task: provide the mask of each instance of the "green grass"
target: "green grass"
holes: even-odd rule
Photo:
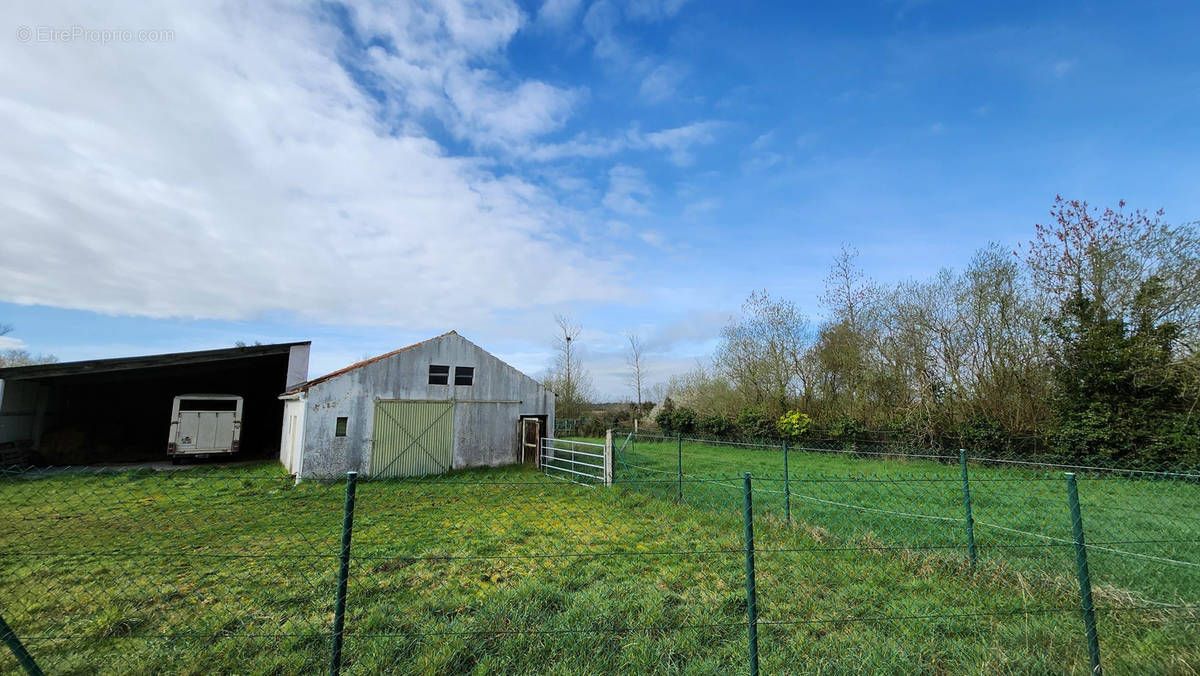
[[[456,473],[435,481],[384,481],[359,483],[346,626],[345,662],[350,673],[651,673],[721,673],[745,669],[746,653],[742,491],[706,482],[684,481],[685,501],[675,503],[676,482],[585,487],[544,477],[524,468]],[[0,479],[0,610],[48,673],[300,673],[327,669],[345,486],[308,483],[295,486],[273,466],[227,470],[223,478],[201,471]],[[971,572],[958,550],[896,548],[886,530],[819,523],[816,512],[788,521],[766,485],[755,487],[761,654],[764,672],[1087,672],[1087,660],[1073,577],[1054,568],[1032,573],[996,560]],[[1108,671],[1196,673],[1200,658],[1196,615],[1168,609],[1129,610],[1141,605],[1128,596],[1102,595],[1101,633]],[[1071,548],[1050,547],[1070,567]],[[0,671],[14,671],[15,660],[3,653]],[[850,482],[840,482],[836,494],[845,498]]]
[[[966,556],[965,510],[960,464],[933,460],[790,450],[788,460],[790,480],[784,487],[782,450],[685,441],[682,445],[684,477],[737,477],[746,472],[753,473],[764,510],[786,512],[785,488],[791,492],[791,516],[795,522],[851,539],[868,534],[883,541],[915,549],[956,548]],[[1140,602],[1200,605],[1200,483],[1141,475],[1137,479],[1099,471],[1077,476],[1093,583],[1115,596],[1133,596]],[[971,463],[968,468],[977,551],[982,560],[1048,574],[1074,573],[1073,536],[1064,473],[1009,466],[991,467]],[[644,477],[669,479],[679,472],[679,449],[675,440],[649,440],[643,436],[630,443],[618,437],[617,477],[632,480]],[[738,480],[726,480],[698,486],[684,498],[697,506],[710,499],[720,502],[741,491]]]

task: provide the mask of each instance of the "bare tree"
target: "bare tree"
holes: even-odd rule
[[[58,358],[51,354],[35,354],[23,349],[0,350],[0,367],[13,367],[52,363],[58,362]],[[13,326],[5,324],[0,324],[0,337],[12,332]]]
[[[639,336],[629,332],[626,336],[629,345],[626,355],[626,362],[630,370],[628,380],[635,393],[636,401],[634,424],[635,432],[638,426],[638,422],[643,414],[643,386],[645,374],[644,353],[644,346]]]
[[[583,412],[583,408],[591,396],[591,377],[582,366],[577,354],[578,340],[582,328],[564,315],[556,315],[555,320],[559,330],[554,339],[556,352],[550,382],[557,397],[556,411],[564,418],[577,417]]]
[[[767,407],[769,414],[776,415],[786,410],[798,387],[804,386],[801,370],[801,360],[811,344],[809,320],[793,302],[781,299],[775,301],[764,291],[749,295],[743,307],[743,316],[722,329],[722,340],[715,357],[715,367],[750,404]]]
[[[864,404],[863,389],[870,374],[878,332],[876,311],[881,291],[862,271],[855,262],[859,252],[851,246],[843,245],[825,280],[825,290],[819,299],[830,311],[833,317],[821,329],[823,359],[830,368],[830,374],[837,387],[840,406],[845,415],[863,415],[860,409]]]

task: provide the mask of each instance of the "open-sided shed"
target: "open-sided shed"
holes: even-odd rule
[[[351,471],[377,476],[409,476],[441,473],[453,469],[482,466],[496,466],[534,460],[540,435],[554,426],[554,395],[537,382],[453,331],[433,338],[359,363],[312,380],[281,395],[285,405],[280,460],[291,472],[302,477],[323,477]]]
[[[307,376],[310,343],[298,342],[168,354],[0,368],[0,448],[11,461],[41,464],[81,464],[165,460],[174,396],[195,393],[232,394],[244,397],[239,457],[252,458],[273,457],[279,446],[283,404],[278,399],[279,391],[303,382]]]

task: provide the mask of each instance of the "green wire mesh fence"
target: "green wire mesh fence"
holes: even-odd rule
[[[1065,474],[946,461],[935,471],[845,476],[813,469],[802,452],[789,458],[789,474],[759,475],[751,460],[735,453],[727,466],[716,462],[730,447],[692,448],[681,440],[619,437],[612,487],[579,485],[524,468],[481,470],[419,479],[306,481],[298,484],[269,467],[129,473],[30,470],[0,475],[0,615],[36,666],[47,673],[228,672],[462,673],[733,672],[968,672],[1023,671],[1088,673],[1098,660],[1110,672],[1187,672],[1200,662],[1200,483],[1187,476],[1074,472],[1074,500]],[[0,673],[26,668],[10,649],[0,653]]]
[[[1090,671],[1098,661],[1125,671],[1195,671],[1200,655],[1200,474],[1143,472],[972,457],[967,453],[865,451],[751,442],[733,442],[626,432],[618,434],[617,477],[624,482],[677,479],[676,501],[697,506],[721,504],[722,494],[739,491],[738,481],[707,478],[720,470],[753,469],[757,532],[757,567],[763,664],[787,671],[809,658],[803,670],[837,669],[851,655],[856,667],[868,671],[929,670],[928,652],[945,648],[944,635],[976,637],[961,644],[969,670]],[[840,599],[824,609],[784,610],[799,590],[815,590],[820,600]],[[876,637],[883,643],[860,644],[865,624],[890,626]],[[811,643],[776,640],[783,634],[793,638],[808,633]],[[1017,645],[1037,646],[1041,652],[1020,653]],[[1068,483],[1077,484],[1074,511]],[[1085,620],[1084,591],[1091,596]]]

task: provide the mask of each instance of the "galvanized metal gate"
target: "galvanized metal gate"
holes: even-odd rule
[[[543,472],[550,476],[590,485],[601,484],[606,485],[611,484],[612,473],[610,448],[605,444],[591,443],[552,438],[543,438],[541,442],[540,465]]]
[[[379,477],[402,477],[442,473],[451,470],[453,458],[454,402],[418,402],[398,400],[378,400],[375,407],[371,459],[371,475]]]

